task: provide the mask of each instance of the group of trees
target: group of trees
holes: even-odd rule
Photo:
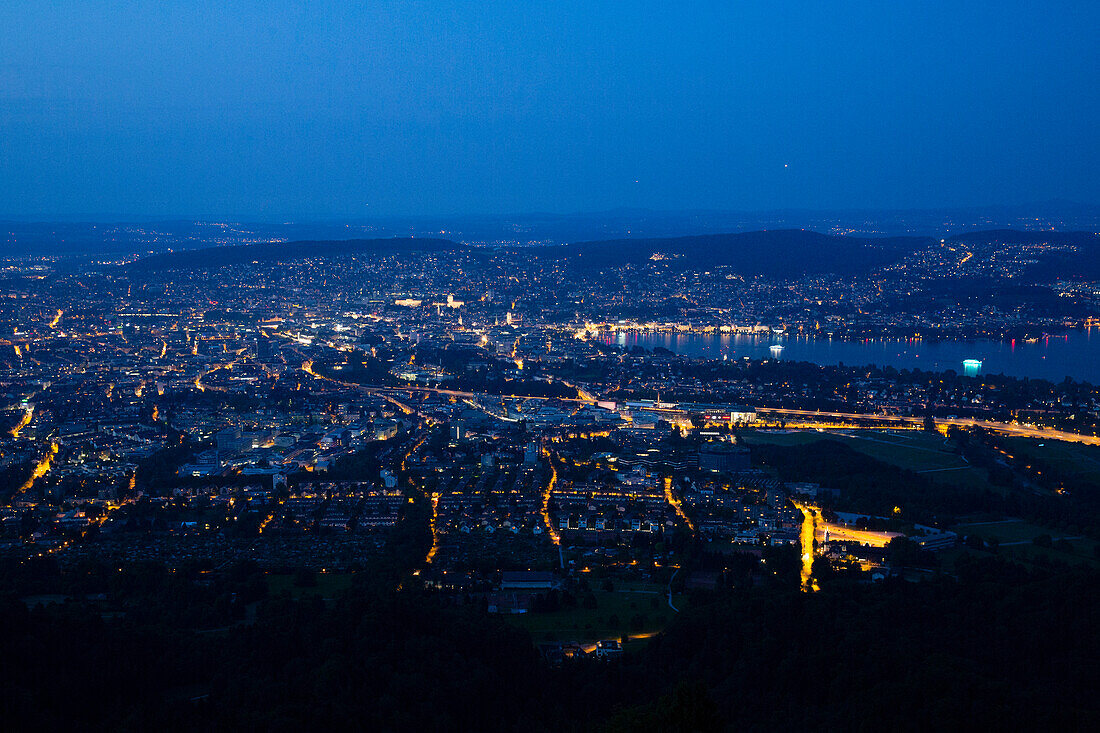
[[[374,582],[373,572],[357,573],[350,591],[332,602],[267,593],[260,570],[245,564],[222,570],[167,572],[146,566],[118,571],[90,566],[59,573],[72,591],[103,589],[124,615],[106,619],[102,605],[80,601],[30,610],[12,595],[0,602],[0,645],[5,651],[0,712],[13,730],[28,726],[90,730],[166,729],[597,730],[849,729],[870,726],[906,730],[971,727],[1086,728],[1100,721],[1093,683],[1100,669],[1100,639],[1093,633],[1100,581],[1096,569],[1028,570],[995,557],[959,561],[956,580],[946,577],[916,584],[895,580],[877,586],[827,578],[820,593],[806,594],[780,583],[721,590],[699,598],[646,647],[612,663],[580,659],[555,670],[540,660],[528,634],[473,604],[459,604],[412,587],[399,592]],[[9,591],[26,579],[3,573]]]

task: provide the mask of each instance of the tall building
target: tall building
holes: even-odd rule
[[[464,422],[461,420],[455,420],[450,423],[448,430],[448,436],[451,441],[459,441],[463,439],[465,435],[464,428]]]
[[[219,454],[223,454],[234,453],[240,450],[241,442],[241,431],[239,427],[230,427],[219,431],[215,436],[216,447]]]

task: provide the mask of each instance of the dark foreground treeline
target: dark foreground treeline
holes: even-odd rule
[[[237,577],[235,587],[156,581],[166,599],[148,598],[123,619],[103,620],[102,607],[73,603],[30,611],[12,596],[0,605],[0,716],[8,730],[534,730],[821,730],[1094,729],[1100,717],[1095,684],[1100,677],[1100,636],[1096,632],[1100,572],[1087,569],[1032,572],[995,558],[959,562],[958,578],[871,586],[838,579],[813,596],[772,586],[699,597],[660,638],[615,664],[583,660],[552,670],[539,659],[528,634],[482,612],[476,604],[458,606],[419,592],[387,592],[362,581],[335,602],[266,597],[250,622],[201,632],[166,623],[170,603],[220,598],[219,591],[254,587],[258,577]]]

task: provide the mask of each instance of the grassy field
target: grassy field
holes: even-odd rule
[[[823,432],[804,430],[788,432],[757,431],[744,434],[746,443],[769,443],[788,446],[803,445],[822,440],[833,440],[844,443],[859,452],[881,461],[920,473],[934,481],[963,488],[975,488],[999,491],[990,485],[985,471],[968,465],[960,456],[952,452],[946,447],[942,436],[919,431],[891,431],[853,430],[838,432]]]
[[[309,596],[315,596],[323,598],[335,598],[351,587],[352,577],[350,573],[314,573],[316,580],[316,586],[300,587],[295,584],[295,574],[267,574],[267,580],[269,592],[273,597],[285,593],[294,598]]]
[[[786,432],[755,431],[744,434],[747,444],[764,443],[792,446],[803,445],[822,440],[837,440],[859,452],[887,463],[920,473],[931,480],[958,487],[984,489],[1003,495],[1004,488],[992,486],[985,471],[968,465],[961,457],[947,449],[941,436],[920,431],[858,431],[824,432],[802,430]],[[1095,542],[1062,531],[1015,519],[1008,519],[992,514],[950,527],[961,535],[975,534],[987,540],[997,539],[1002,555],[1030,563],[1043,559],[1066,562],[1084,562],[1098,566]],[[1050,440],[1006,438],[1003,445],[1017,460],[1030,460],[1059,464],[1083,483],[1100,486],[1100,447]],[[1031,541],[1039,535],[1049,535],[1053,540],[1068,539],[1073,548],[1071,552],[1035,546]]]
[[[961,535],[975,534],[986,540],[995,539],[1000,543],[1000,554],[1026,562],[1031,562],[1041,557],[1066,562],[1078,562],[1083,561],[1093,565],[1098,565],[1094,541],[1044,526],[1016,519],[1004,519],[995,521],[962,522],[950,528]],[[1066,539],[1072,544],[1072,552],[1035,546],[1032,540],[1041,535],[1049,535],[1053,540]]]
[[[1065,562],[1073,564],[1082,563],[1096,567],[1100,567],[1100,562],[1097,558],[1095,548],[1097,543],[1086,539],[1070,539],[1073,549],[1070,553],[1056,548],[1049,548],[1039,547],[1029,543],[1004,547],[1000,549],[1001,554],[1026,563],[1035,561],[1039,558],[1044,558],[1052,561]]]
[[[975,534],[987,539],[995,538],[1003,544],[1019,542],[1026,542],[1030,543],[1033,538],[1040,535],[1050,535],[1054,540],[1066,535],[1053,530],[1025,521],[1014,519],[1004,519],[996,521],[985,521],[963,522],[956,525],[951,529],[961,534]]]
[[[1004,442],[1005,449],[1017,458],[1026,462],[1032,460],[1058,464],[1066,469],[1074,478],[1100,487],[1100,446],[1093,446],[1054,440],[1044,440],[1025,438],[1006,438]]]
[[[596,609],[586,609],[580,606],[547,613],[532,613],[507,616],[508,621],[529,630],[535,644],[546,641],[588,643],[609,638],[618,638],[630,634],[660,632],[676,614],[667,604],[667,596],[662,586],[650,586],[644,590],[593,591],[597,602]],[[683,596],[673,595],[673,602],[679,609],[687,602]]]
[[[653,634],[663,629],[676,614],[668,605],[666,587],[658,584],[635,582],[616,582],[614,591],[593,590],[598,606],[594,609],[586,609],[580,606],[547,613],[531,613],[504,616],[505,620],[529,631],[535,644],[546,641],[573,642],[588,644],[602,639],[619,638],[629,635]],[[310,597],[335,598],[350,588],[352,580],[351,573],[315,573],[317,585],[310,587],[297,587],[294,574],[268,574],[267,579],[270,595],[288,594],[294,598]],[[672,602],[681,610],[688,603],[685,595],[675,594]]]

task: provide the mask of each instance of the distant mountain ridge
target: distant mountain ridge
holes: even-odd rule
[[[665,259],[677,270],[730,265],[742,274],[776,276],[822,273],[857,274],[895,262],[918,247],[932,241],[926,237],[863,238],[829,235],[803,230],[772,230],[752,232],[649,239],[621,239],[505,250],[521,252],[534,259],[565,259],[571,267],[586,268],[612,267]],[[150,255],[127,266],[134,271],[158,271],[182,269],[205,270],[254,262],[287,262],[304,259],[364,254],[386,255],[452,251],[489,252],[486,247],[473,247],[444,239],[391,238],[387,239],[308,240],[279,243],[225,246]]]
[[[262,244],[232,245],[154,254],[125,266],[133,271],[206,270],[255,262],[282,262],[353,255],[387,256],[420,253],[460,252],[487,255],[495,251],[513,252],[534,261],[547,260],[563,261],[568,268],[587,270],[660,262],[675,270],[704,270],[714,267],[727,267],[744,276],[793,277],[815,274],[853,276],[896,263],[914,251],[938,242],[938,238],[915,236],[875,238],[823,234],[799,228],[663,238],[598,240],[559,245],[496,248],[468,245],[441,238],[386,238],[335,240],[307,240]],[[1100,279],[1099,235],[1091,232],[1045,232],[1002,229],[958,234],[947,241],[963,244],[1050,244],[1059,249],[1039,253],[1028,274],[1040,280],[1065,279]]]
[[[848,236],[828,235],[806,230],[795,229],[651,239],[626,239],[585,242],[567,245],[549,254],[567,257],[573,265],[583,267],[610,267],[623,264],[665,259],[678,269],[731,266],[741,274],[775,276],[827,273],[846,275],[857,274],[895,262],[916,249],[933,241],[927,237],[860,238]]]

